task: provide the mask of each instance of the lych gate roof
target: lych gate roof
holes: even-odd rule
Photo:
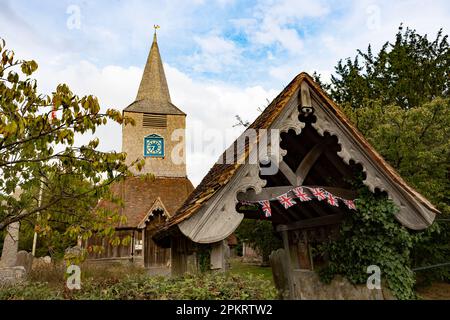
[[[402,194],[416,202],[426,210],[432,217],[429,216],[423,217],[424,221],[420,228],[430,224],[434,217],[433,214],[440,212],[424,197],[407,184],[400,176],[376,151],[349,120],[341,110],[312,79],[307,73],[302,73],[295,77],[292,81],[272,102],[256,120],[251,124],[249,128],[254,129],[269,129],[271,125],[298,91],[303,81],[306,82],[310,87],[323,101],[325,106],[338,120],[352,137],[355,143],[359,144],[363,148],[374,165],[385,173],[388,178],[399,188]],[[217,163],[213,166],[197,187],[191,194],[173,217],[164,225],[160,229],[155,238],[163,237],[165,231],[191,217],[197,212],[234,177],[240,167],[243,166],[242,161],[234,162],[233,164]],[[248,140],[246,147],[245,157],[247,160],[249,153]],[[408,211],[404,211],[398,214],[408,215],[417,213],[408,213]],[[418,215],[422,214],[422,210],[419,210]],[[225,154],[220,158],[224,160]]]
[[[150,51],[143,73],[136,99],[137,100],[123,110],[125,111],[132,112],[165,114],[184,115],[182,111],[172,104],[168,86],[157,41],[156,32],[153,38],[153,42]]]

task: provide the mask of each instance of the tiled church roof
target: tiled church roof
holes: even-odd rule
[[[173,178],[171,177],[156,177],[153,181],[136,176],[127,178],[123,181],[116,183],[111,186],[111,190],[114,195],[121,197],[124,203],[124,207],[120,208],[116,205],[104,200],[100,201],[99,206],[108,209],[119,209],[119,212],[127,217],[127,221],[126,225],[120,225],[119,228],[125,228],[129,227],[133,228],[137,227],[142,220],[146,215],[158,197],[159,197],[165,208],[167,209],[169,216],[173,216],[174,214],[194,188],[188,178],[184,177]]]

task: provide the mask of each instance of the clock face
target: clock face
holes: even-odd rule
[[[154,135],[148,137],[146,137],[144,141],[144,156],[150,156],[163,157],[164,155],[164,141],[162,137]]]
[[[152,140],[148,140],[146,148],[147,148],[147,153],[150,154],[160,154],[162,149],[162,145],[161,141]]]

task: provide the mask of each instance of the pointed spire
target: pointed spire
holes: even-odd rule
[[[186,114],[170,102],[171,101],[168,86],[158,46],[156,31],[160,26],[155,25],[155,32],[153,37],[153,41],[147,61],[144,70],[139,88],[136,99],[134,102],[124,109],[124,111],[154,114],[161,114],[184,115]]]
[[[153,37],[153,41],[143,74],[136,99],[137,101],[147,99],[156,102],[171,102],[169,91],[161,58],[157,42],[157,37],[156,32],[157,26],[155,26],[155,32]]]

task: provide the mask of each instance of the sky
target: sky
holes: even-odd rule
[[[356,56],[356,49],[366,49],[369,42],[376,51],[385,42],[393,39],[401,23],[433,38],[441,27],[447,35],[450,28],[450,0],[421,1],[417,0],[339,0],[281,0],[277,1],[195,0],[146,1],[130,0],[89,1],[85,0],[0,0],[0,35],[15,52],[17,57],[37,60],[39,68],[35,75],[41,92],[48,93],[53,91],[58,83],[67,83],[77,95],[93,94],[98,97],[104,110],[111,107],[121,110],[134,101],[154,32],[153,25],[160,25],[158,40],[173,103],[187,114],[187,161],[188,177],[197,185],[226,147],[244,130],[236,125],[236,114],[252,122],[264,107],[301,71],[320,73],[325,80],[329,79],[338,60]],[[96,132],[102,151],[121,150],[121,129],[119,125],[111,123]],[[85,136],[86,141],[93,137]]]

